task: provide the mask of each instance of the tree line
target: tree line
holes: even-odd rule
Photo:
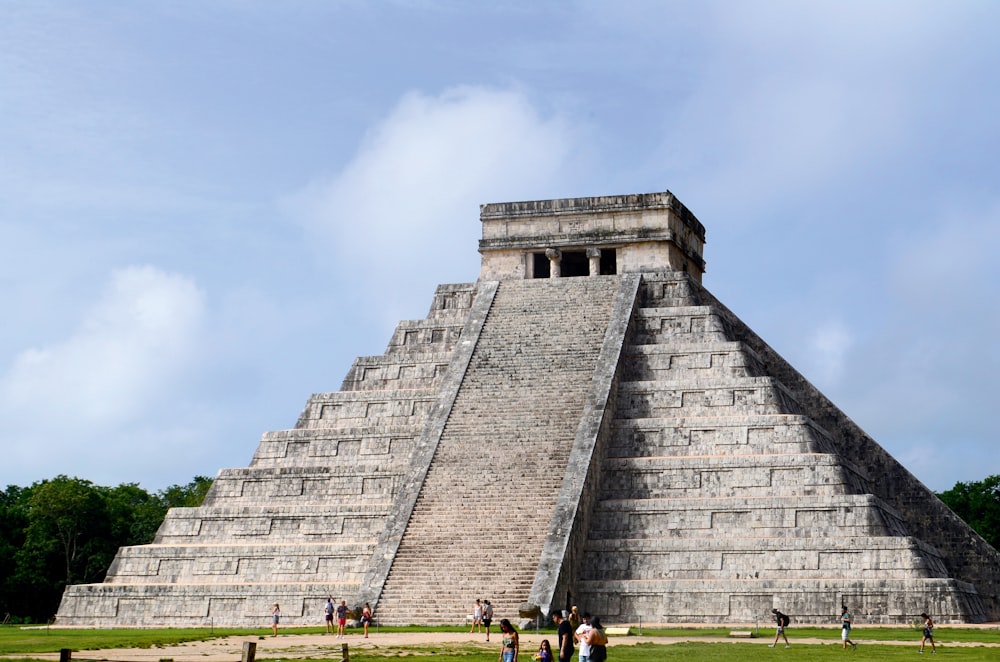
[[[196,476],[188,485],[174,485],[153,494],[133,483],[110,487],[98,486],[87,480],[60,475],[53,479],[36,482],[28,487],[9,486],[0,493],[0,620],[15,623],[45,623],[56,613],[65,585],[102,582],[119,547],[151,543],[169,508],[200,506],[212,482],[211,478]]]
[[[1000,550],[1000,475],[994,475],[977,482],[958,482],[949,490],[936,495],[994,548]]]
[[[210,478],[197,476],[187,485],[175,485],[152,494],[135,484],[122,484],[115,487],[98,486],[86,480],[60,475],[53,479],[37,482],[29,487],[8,486],[0,495],[0,619],[24,623],[44,623],[56,613],[65,585],[102,582],[119,547],[151,543],[169,508],[200,506],[212,482]],[[958,483],[951,489],[936,495],[995,548],[1000,549],[1000,474],[978,482]]]

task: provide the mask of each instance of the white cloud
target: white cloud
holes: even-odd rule
[[[61,343],[21,351],[0,383],[4,416],[7,421],[20,421],[32,430],[32,435],[55,434],[67,435],[108,432],[143,416],[154,403],[157,396],[180,375],[196,354],[199,330],[204,312],[203,294],[191,280],[147,266],[125,268],[114,273],[107,287],[71,336]]]
[[[319,179],[288,201],[288,209],[321,241],[317,249],[362,301],[379,301],[373,308],[383,312],[385,322],[398,322],[404,309],[407,315],[426,312],[435,285],[442,282],[468,282],[478,277],[478,256],[474,249],[481,234],[478,213],[480,203],[556,196],[580,166],[580,132],[560,117],[542,117],[520,91],[461,86],[434,97],[418,93],[407,94],[385,120],[372,130],[349,164],[336,176]]]

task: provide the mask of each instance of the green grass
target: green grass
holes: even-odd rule
[[[271,631],[269,625],[254,629],[220,628],[112,629],[107,630],[47,628],[40,626],[25,629],[21,626],[0,626],[0,655],[6,655],[56,652],[66,647],[75,651],[117,648],[151,648],[231,636],[260,636],[269,635]],[[464,632],[464,628],[452,626],[407,626],[403,627],[380,628],[385,632]],[[281,634],[320,634],[326,630],[323,626],[305,628],[281,628]],[[361,632],[359,628],[350,632]]]
[[[957,642],[968,642],[1000,644],[1000,627],[992,629],[935,626],[935,640],[940,643]],[[919,645],[922,629],[903,627],[872,627],[857,626],[852,631],[851,640],[880,641],[914,641]],[[729,632],[738,629],[746,632],[747,628],[643,628],[643,636],[693,638],[728,637]],[[840,628],[819,628],[803,626],[804,627],[790,627],[786,630],[790,640],[799,639],[820,639],[840,643]],[[774,629],[769,627],[757,630],[757,638],[773,640]],[[631,628],[631,634],[637,634],[637,628]]]
[[[0,631],[0,654],[5,655],[56,652],[64,648],[79,650],[110,648],[148,648],[165,646],[192,641],[201,641],[220,637],[263,633],[264,629],[258,630],[207,628],[138,630],[128,629],[97,630],[89,629],[78,630],[54,628],[23,629],[19,626],[1,626]]]
[[[726,637],[732,628],[643,628],[643,636],[681,637],[696,640],[688,643],[664,644],[615,645],[614,636],[609,647],[610,662],[657,662],[683,659],[687,662],[712,662],[718,660],[738,660],[753,656],[768,661],[772,658],[786,662],[813,660],[872,660],[913,659],[920,640],[920,630],[907,627],[859,627],[852,632],[852,639],[862,642],[856,651],[842,651],[838,629],[802,627],[788,628],[791,648],[768,649],[763,644],[734,640],[730,643],[698,642],[701,638]],[[233,636],[263,636],[270,633],[269,628],[245,629],[184,629],[112,630],[22,629],[18,626],[1,626],[0,631],[0,654],[24,656],[29,661],[32,654],[57,652],[64,647],[77,651],[126,647],[155,648],[186,642]],[[436,662],[468,662],[472,659],[494,660],[500,651],[497,644],[474,644],[429,645],[350,650],[352,662],[383,662],[401,657],[434,657]],[[975,662],[1000,659],[1000,648],[950,646],[954,642],[970,642],[1000,644],[1000,629],[980,629],[943,626],[935,629],[939,652],[932,660],[945,656]],[[410,627],[379,628],[381,632],[468,632],[462,627]],[[282,634],[318,634],[325,630],[321,627],[308,628],[282,628]],[[772,641],[772,628],[761,628],[757,641]],[[534,651],[527,646],[520,658],[521,662],[531,662]],[[820,639],[826,644],[800,644],[795,640]],[[906,641],[904,646],[865,642]],[[555,633],[549,628],[543,628],[541,634],[551,639]],[[535,638],[533,627],[523,632]],[[263,662],[270,659],[262,656],[257,659]]]

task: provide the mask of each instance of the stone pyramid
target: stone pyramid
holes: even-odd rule
[[[941,622],[1000,621],[1000,555],[702,286],[704,227],[670,192],[649,194],[483,205],[482,269],[477,283],[439,286],[425,320],[400,322],[383,356],[357,358],[339,391],[312,395],[293,429],[264,433],[249,468],[221,470],[202,507],[171,509],[152,544],[120,549],[104,583],[67,587],[56,622],[74,626],[264,626],[276,601],[287,625],[319,625],[327,595],[357,607],[369,601],[382,624],[464,623],[475,598],[491,599],[499,619],[545,615],[571,602],[611,623],[749,623],[766,620],[775,606],[801,622],[829,622],[846,603],[861,622],[906,623],[925,610]]]

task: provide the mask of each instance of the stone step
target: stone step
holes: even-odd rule
[[[383,526],[390,504],[387,500],[381,503],[361,504],[352,501],[344,504],[290,505],[248,505],[241,507],[220,507],[176,508],[169,511],[154,540],[157,544],[214,543],[229,541],[238,543],[255,542],[269,544],[274,543],[315,542],[321,540],[363,540],[376,539]]]
[[[626,351],[626,359],[622,377],[624,381],[669,381],[693,380],[697,382],[733,378],[762,376],[767,375],[762,360],[747,347],[737,342],[705,343],[677,343],[650,345],[629,345]]]
[[[753,455],[702,457],[670,456],[608,459],[602,464],[601,497],[605,499],[756,497],[809,495],[839,495],[849,491],[857,483],[848,476],[851,469],[836,456],[827,454],[784,454],[780,455]]]
[[[746,377],[727,382],[713,381],[695,383],[684,381],[675,383],[661,382],[626,382],[619,385],[619,403],[616,416],[622,418],[660,418],[676,416],[751,416],[775,414],[802,414],[801,407],[790,392],[777,381],[769,377]]]
[[[208,627],[221,624],[236,627],[260,628],[269,626],[271,609],[276,602],[280,605],[282,627],[316,626],[323,623],[323,607],[328,596],[345,598],[357,594],[359,586],[330,579],[322,582],[286,582],[214,584],[187,583],[173,584],[88,584],[68,587],[59,613],[60,625],[77,627],[95,623],[95,619],[115,618],[119,627],[161,627],[168,622],[177,627]]]
[[[433,611],[463,615],[475,597],[504,597],[517,605],[526,600],[547,530],[547,523],[528,535],[516,528],[511,536],[497,534],[505,522],[519,522],[552,510],[592,376],[619,282],[612,278],[603,282],[558,284],[533,281],[501,283],[469,364],[380,599],[379,609],[384,618],[406,620],[404,614],[426,609],[421,604],[422,587],[438,586],[443,582],[457,589]],[[488,557],[469,560],[467,541],[489,541]],[[538,367],[558,365],[565,378],[552,380]],[[456,496],[455,476],[462,476],[471,489]],[[506,570],[524,564],[520,573]],[[477,519],[484,511],[494,516]]]
[[[630,545],[622,541],[590,541],[584,554],[580,574],[583,581],[629,579],[645,580],[702,578],[711,579],[817,579],[844,576],[867,579],[914,577],[947,577],[947,571],[940,557],[912,538],[856,537],[852,538],[780,539],[738,538],[636,540]]]
[[[872,624],[895,624],[912,620],[912,615],[930,609],[943,621],[954,618],[981,604],[971,585],[950,579],[890,577],[882,579],[861,579],[841,577],[790,579],[674,579],[581,581],[574,599],[600,614],[605,622],[643,623],[746,623],[773,624],[772,607],[776,605],[793,617],[792,628],[797,624],[829,624],[844,602],[848,603],[857,622]]]
[[[872,495],[842,495],[762,497],[611,500],[601,500],[596,505],[590,529],[589,539],[662,537],[669,532],[678,537],[707,537],[709,530],[725,537],[731,531],[739,531],[743,536],[785,538],[878,536],[907,535],[899,514]]]
[[[637,457],[647,455],[737,455],[767,453],[805,453],[826,452],[832,449],[828,433],[805,416],[782,414],[728,416],[699,416],[616,418],[612,424],[612,434],[607,453],[609,457]]]
[[[452,352],[436,352],[410,355],[359,357],[353,364],[341,386],[341,391],[389,391],[407,389],[436,389],[440,386],[451,360]]]

